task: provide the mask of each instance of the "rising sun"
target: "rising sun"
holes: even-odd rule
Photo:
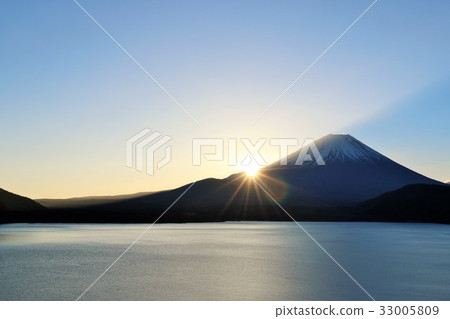
[[[251,177],[253,177],[257,175],[260,168],[261,167],[257,164],[253,162],[248,165],[242,166],[241,167],[246,174]]]

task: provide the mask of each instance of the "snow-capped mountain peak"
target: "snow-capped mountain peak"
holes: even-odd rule
[[[386,192],[392,191],[411,184],[442,184],[419,174],[393,161],[364,144],[350,135],[344,134],[329,134],[301,148],[287,157],[287,166],[278,161],[262,169],[261,175],[270,177],[270,181],[281,181],[289,185],[291,205],[295,202],[299,205],[329,205],[339,203],[354,203],[374,197]],[[320,154],[323,160],[322,164],[315,158],[315,154]]]
[[[382,161],[389,161],[389,159],[361,142],[352,136],[347,134],[330,134],[314,141],[314,144],[325,163],[325,165],[347,162],[370,163],[376,163]],[[306,166],[317,165],[317,161],[311,151],[314,146],[310,145],[303,146],[308,149],[307,154],[309,154],[313,160],[311,161],[305,161],[301,166]],[[289,155],[287,159],[287,165],[292,166],[296,164],[299,154],[301,154],[301,149]]]
[[[347,134],[330,134],[316,141],[315,143],[321,155],[325,162],[348,161],[348,160],[370,162],[383,161],[388,159],[381,154],[364,144],[352,136]]]

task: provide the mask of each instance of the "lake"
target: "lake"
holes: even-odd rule
[[[366,294],[293,222],[228,222],[223,223],[173,224],[159,224],[150,229],[84,296],[81,300],[370,300]],[[450,300],[450,226],[433,224],[353,223],[301,223],[311,235],[377,300]],[[75,224],[12,224],[0,226],[0,300],[75,300],[137,238],[149,225]]]

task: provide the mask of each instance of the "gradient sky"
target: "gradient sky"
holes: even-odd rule
[[[349,133],[373,148],[412,169],[438,180],[450,180],[450,17],[450,1],[395,1],[379,0],[355,26],[277,103],[253,128],[249,124],[316,59],[373,1],[297,1],[141,1],[79,0],[81,4],[199,121],[199,127],[173,103],[153,81],[71,0],[46,1],[2,0],[0,15],[0,129],[0,188],[34,198],[53,198],[130,193],[176,187],[199,178],[224,177],[240,169],[222,162],[210,163],[200,167],[191,167],[191,138],[196,137],[267,137],[319,138],[329,133]],[[173,161],[152,177],[125,167],[125,140],[146,126],[172,136]],[[267,159],[277,159],[272,150],[265,149]]]

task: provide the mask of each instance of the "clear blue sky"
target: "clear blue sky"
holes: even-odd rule
[[[329,133],[349,133],[382,153],[419,172],[439,180],[450,179],[450,61],[450,1],[396,1],[380,0],[253,128],[248,125],[288,86],[370,5],[373,1],[121,1],[79,0],[81,4],[200,122],[199,128],[98,28],[72,0],[44,1],[2,0],[0,15],[0,129],[0,187],[34,198],[129,193],[174,187],[201,177],[224,177],[238,169],[217,162],[205,167],[191,167],[190,147],[191,137],[279,137],[318,138]],[[125,167],[124,141],[145,126],[173,136],[174,160],[153,178]]]

